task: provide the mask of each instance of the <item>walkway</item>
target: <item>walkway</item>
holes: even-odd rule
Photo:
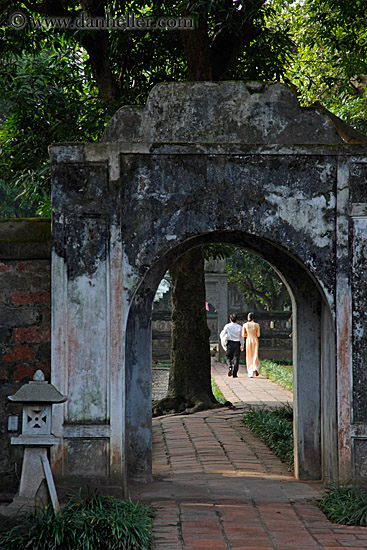
[[[235,404],[235,408],[201,412],[194,415],[160,417],[153,420],[153,461],[154,483],[144,486],[140,485],[132,488],[132,496],[153,504],[156,509],[154,550],[307,550],[314,549],[333,550],[338,549],[359,550],[367,547],[367,529],[334,525],[329,522],[313,502],[323,488],[319,483],[298,483],[288,471],[241,422],[245,404],[281,404],[292,399],[291,393],[281,389],[262,377],[248,379],[242,371],[237,379],[227,378],[225,366],[215,362],[211,371],[224,396]]]

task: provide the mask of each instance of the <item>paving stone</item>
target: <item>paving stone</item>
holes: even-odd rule
[[[226,376],[226,366],[213,361],[212,375],[227,400],[236,401],[236,408],[203,411],[194,415],[175,415],[153,419],[153,466],[154,482],[147,485],[134,484],[130,496],[153,504],[156,508],[154,550],[217,550],[336,550],[359,550],[367,547],[367,533],[364,527],[339,526],[329,522],[314,502],[324,487],[318,482],[297,482],[287,468],[242,423],[242,417],[249,404],[279,406],[287,402],[292,403],[292,394],[261,377],[251,379],[240,373],[239,378],[234,380]]]

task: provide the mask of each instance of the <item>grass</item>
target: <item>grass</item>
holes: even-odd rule
[[[347,483],[329,487],[319,502],[319,506],[328,519],[334,523],[346,525],[354,525],[367,526],[367,493],[362,489]]]
[[[213,378],[211,380],[211,385],[213,394],[216,399],[219,403],[225,404],[227,401],[215,382]]]
[[[170,360],[168,359],[166,360],[159,360],[154,362],[152,366],[153,368],[158,367],[170,368]]]
[[[259,362],[261,363],[260,369],[260,373],[271,381],[276,383],[282,387],[290,391],[293,391],[293,370],[291,366],[278,365],[273,361],[265,359]]]
[[[0,534],[0,549],[5,550],[12,550],[16,548],[20,550],[145,550],[151,548],[153,537],[153,508],[138,503],[134,503],[130,500],[123,501],[110,497],[93,494],[84,500],[79,496],[71,499],[61,512],[55,515],[51,505],[43,509],[20,517],[20,523],[8,532]]]
[[[244,415],[243,420],[244,424],[252,430],[268,447],[280,460],[284,462],[293,470],[294,458],[293,419],[293,411],[291,406],[288,404],[278,408],[269,408],[265,407],[257,408],[251,407],[248,412]]]

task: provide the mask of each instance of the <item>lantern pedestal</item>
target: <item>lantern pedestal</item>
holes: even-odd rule
[[[32,436],[13,438],[11,442],[14,445],[24,445],[25,447],[20,484],[18,493],[13,501],[13,505],[22,506],[30,505],[32,507],[43,507],[47,505],[50,498],[55,511],[59,511],[59,504],[48,458],[48,447],[57,443],[59,439],[52,435],[47,437],[43,437],[36,444],[33,440]]]
[[[11,439],[11,445],[21,445],[25,447],[19,491],[9,506],[0,506],[0,513],[4,515],[12,515],[18,511],[25,511],[39,507],[44,507],[50,500],[56,513],[60,508],[48,457],[48,449],[60,440],[51,433],[52,423],[52,404],[65,402],[67,398],[60,393],[53,385],[45,382],[43,372],[39,370],[35,374],[32,381],[21,387],[15,395],[9,397],[10,401],[23,403],[22,434]]]

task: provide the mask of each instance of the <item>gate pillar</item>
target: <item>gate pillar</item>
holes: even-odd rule
[[[109,202],[116,199],[110,186],[107,162],[85,162],[82,145],[55,147],[52,152],[54,188],[53,195],[52,319],[52,379],[57,388],[69,396],[67,404],[55,411],[54,432],[62,441],[51,453],[55,477],[64,480],[93,479],[93,484],[109,485],[124,489],[125,485],[124,445],[125,387],[123,357],[124,311],[123,296],[121,231]]]

